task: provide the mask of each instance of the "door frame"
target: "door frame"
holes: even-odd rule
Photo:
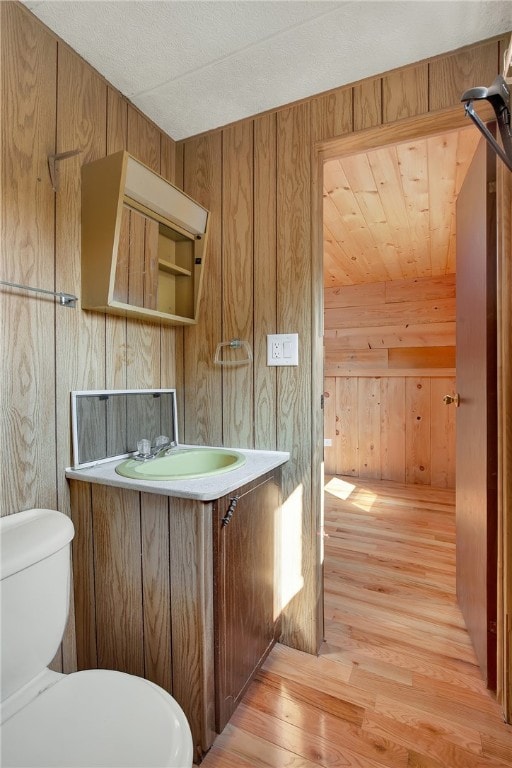
[[[498,570],[497,578],[498,598],[498,674],[497,697],[507,721],[512,723],[512,454],[512,363],[509,351],[512,334],[512,263],[508,255],[512,238],[512,175],[498,159],[497,203],[498,283]],[[462,106],[440,111],[317,142],[312,148],[311,166],[312,200],[311,242],[312,264],[312,511],[317,524],[316,530],[323,533],[323,445],[324,413],[321,405],[323,393],[323,239],[322,234],[323,188],[323,165],[326,160],[367,151],[384,146],[431,136],[469,126]],[[322,585],[323,553],[323,535],[317,535],[318,584],[317,623],[319,645],[323,636],[323,592]],[[490,105],[481,105],[480,114],[483,120],[493,120],[494,114]]]

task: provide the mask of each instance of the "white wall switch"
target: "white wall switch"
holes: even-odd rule
[[[271,334],[267,335],[267,366],[298,366],[298,334],[293,333],[291,334]]]

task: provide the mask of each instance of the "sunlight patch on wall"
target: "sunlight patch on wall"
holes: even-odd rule
[[[304,581],[302,570],[302,526],[303,504],[303,487],[300,483],[283,503],[281,511],[280,528],[277,539],[280,541],[281,555],[279,559],[281,600],[281,610],[303,589]]]

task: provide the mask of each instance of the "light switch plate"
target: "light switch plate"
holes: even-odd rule
[[[292,333],[290,334],[271,334],[267,335],[267,366],[298,366],[298,333]]]

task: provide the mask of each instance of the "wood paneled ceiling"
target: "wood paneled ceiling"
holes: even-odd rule
[[[460,130],[437,136],[381,148],[364,153],[327,161],[324,166],[324,286],[329,287],[419,277],[439,276],[455,272],[456,199],[480,137],[478,131],[471,126]]]

